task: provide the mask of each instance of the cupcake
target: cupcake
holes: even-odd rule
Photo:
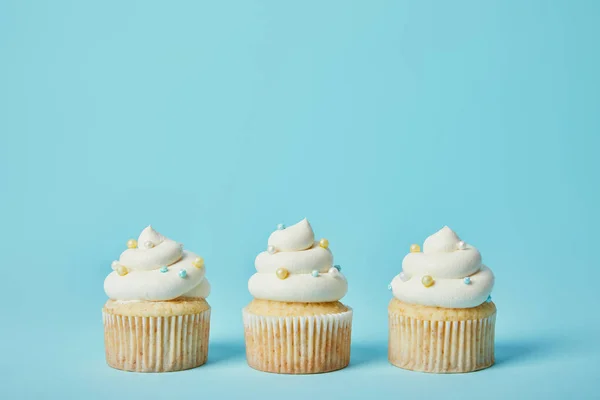
[[[141,232],[138,240],[132,239],[127,242],[128,249],[123,252],[118,260],[112,263],[112,271],[105,280],[104,289],[109,298],[103,309],[105,352],[108,365],[117,369],[140,372],[164,372],[188,369],[202,365],[207,361],[210,320],[210,307],[205,298],[210,294],[210,286],[206,278],[203,258],[183,249],[183,245],[163,236],[149,226]]]
[[[494,284],[494,276],[491,270],[483,264],[479,251],[471,245],[464,242],[447,226],[425,240],[422,253],[419,245],[413,244],[402,262],[402,272],[393,279],[390,285],[394,297],[388,306],[389,326],[389,344],[388,351],[389,361],[397,367],[417,371],[436,373],[461,373],[474,371],[490,367],[494,362],[494,344],[496,309],[490,295]]]
[[[348,365],[350,356],[352,309],[338,301],[347,293],[347,282],[338,265],[333,266],[333,258],[327,238],[316,242],[311,224],[305,219],[287,228],[281,224],[269,237],[267,251],[260,253],[255,260],[256,273],[249,280],[249,291],[254,298],[248,306],[243,309],[247,361],[250,367],[258,370],[275,373],[304,374],[320,373],[342,369]]]

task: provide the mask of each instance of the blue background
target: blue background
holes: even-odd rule
[[[596,369],[600,360],[598,300],[599,156],[600,55],[598,50],[600,1],[313,1],[291,2],[267,1],[96,1],[0,1],[0,225],[2,316],[0,327],[0,398],[200,398],[258,396],[264,399],[306,399],[310,393],[348,399],[372,396],[414,398],[600,398]],[[278,223],[292,224],[308,216],[318,236],[327,238],[351,285],[344,301],[355,309],[351,366],[343,371],[315,376],[280,376],[256,372],[245,365],[241,308],[251,300],[246,282],[254,271],[253,261]],[[466,375],[430,375],[394,369],[386,361],[388,283],[399,271],[410,244],[421,241],[446,223],[479,249],[497,277],[494,299],[499,309],[497,329],[497,365],[488,370]],[[128,240],[148,224],[204,256],[213,290],[210,300],[213,310],[209,363],[199,369],[171,374],[131,374],[105,366],[100,310],[106,298],[101,283]]]

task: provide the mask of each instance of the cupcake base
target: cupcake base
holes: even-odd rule
[[[287,303],[255,299],[243,311],[247,361],[250,367],[265,372],[288,374],[307,374],[322,373],[342,369],[349,364],[350,354],[352,310],[340,302],[324,303]]]
[[[104,332],[106,360],[109,366],[122,370],[140,372],[167,372],[183,370],[198,367],[207,361],[210,324],[210,307],[204,299],[177,299],[172,301],[156,302],[121,302],[110,300],[106,303],[103,309]]]
[[[448,309],[408,304],[393,298],[388,307],[389,325],[389,340],[388,357],[391,364],[404,369],[433,373],[461,373],[470,372],[490,367],[494,362],[494,346],[496,307],[492,302],[468,309]]]

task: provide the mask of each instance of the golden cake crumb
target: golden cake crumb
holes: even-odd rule
[[[282,302],[258,299],[254,299],[245,309],[249,312],[257,315],[268,316],[305,316],[331,314],[336,314],[345,312],[350,309],[339,301],[331,302],[310,303],[292,302]]]
[[[199,298],[182,298],[184,297],[166,301],[122,301],[108,300],[104,306],[103,311],[108,314],[129,316],[152,317],[175,316],[193,314],[197,314],[210,308],[205,299]]]
[[[496,312],[496,305],[492,302],[486,302],[476,307],[470,308],[454,308],[456,309],[418,305],[405,303],[393,297],[388,306],[389,312],[401,314],[405,316],[420,320],[439,321],[455,321],[476,320],[488,317]]]

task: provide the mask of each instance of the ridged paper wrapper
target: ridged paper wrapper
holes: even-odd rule
[[[434,307],[414,306],[403,304],[399,309],[397,300],[392,300],[388,311],[389,323],[389,336],[388,357],[391,364],[404,369],[433,373],[461,373],[470,372],[490,367],[494,362],[494,346],[496,309],[494,303],[486,303],[472,309],[442,309]]]
[[[350,356],[352,310],[334,314],[303,316],[264,316],[253,314],[244,308],[243,317],[245,331],[246,351],[247,361],[250,367],[261,371],[286,374],[310,374],[328,372],[344,368],[349,364]]]
[[[210,308],[199,313],[182,315],[158,316],[137,316],[117,315],[103,311],[105,346],[106,358],[108,365],[116,369],[139,372],[169,372],[194,368],[203,364],[207,361],[210,324]]]

